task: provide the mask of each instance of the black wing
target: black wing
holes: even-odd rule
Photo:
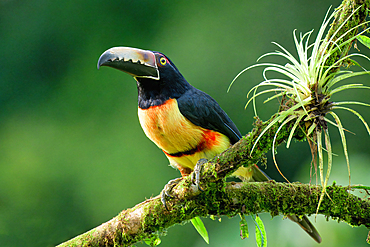
[[[221,108],[217,102],[209,95],[193,87],[191,87],[187,92],[177,99],[179,109],[182,115],[186,117],[189,121],[196,125],[209,130],[214,130],[223,134],[227,136],[232,144],[236,143],[242,136],[236,126],[228,116]]]

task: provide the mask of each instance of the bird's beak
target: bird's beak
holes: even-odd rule
[[[149,78],[159,80],[159,73],[155,55],[152,51],[137,49],[138,48],[122,47],[114,47],[104,52],[100,57],[97,66],[98,70],[102,66],[108,66],[120,70],[129,74],[134,77]]]

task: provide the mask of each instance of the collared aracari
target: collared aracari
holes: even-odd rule
[[[137,83],[138,93],[138,115],[141,126],[148,138],[154,142],[164,153],[173,167],[178,169],[183,177],[191,173],[199,160],[212,158],[238,141],[242,136],[236,126],[215,100],[207,94],[195,88],[189,84],[169,58],[162,53],[126,47],[115,47],[103,52],[98,61],[98,67],[103,66],[111,67],[127,73],[134,77]],[[241,167],[231,175],[238,177],[244,181],[267,181],[271,179],[256,166],[251,168]],[[288,216],[288,218],[299,224],[313,239],[320,243],[322,238],[307,217]]]

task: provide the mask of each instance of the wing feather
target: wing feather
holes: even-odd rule
[[[179,109],[182,115],[188,119],[192,123],[203,128],[216,131],[221,133],[227,136],[232,144],[236,143],[242,136],[236,126],[215,100],[207,94],[193,87],[177,99]]]

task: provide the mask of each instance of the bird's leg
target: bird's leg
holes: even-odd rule
[[[167,197],[172,198],[174,197],[170,194],[174,186],[175,186],[181,181],[182,177],[179,178],[173,179],[168,182],[165,186],[161,193],[161,201],[163,205],[166,209],[167,210],[169,210],[166,203],[166,199]]]
[[[197,164],[195,165],[194,170],[192,174],[192,182],[197,186],[200,191],[205,191],[201,188],[200,183],[200,174],[204,164],[208,162],[208,160],[203,158],[203,159],[198,160]]]
[[[165,186],[161,193],[161,201],[164,207],[168,210],[166,199],[169,198],[174,198],[171,194],[172,189],[181,181],[182,177],[184,177],[190,174],[192,169],[188,168],[179,166],[176,168],[178,168],[182,176],[181,178],[178,178],[170,180]],[[191,179],[193,184],[195,184],[200,191],[204,191],[200,186],[200,173],[202,169],[204,164],[208,162],[208,160],[206,159],[200,159],[195,166],[192,174],[191,175]]]

